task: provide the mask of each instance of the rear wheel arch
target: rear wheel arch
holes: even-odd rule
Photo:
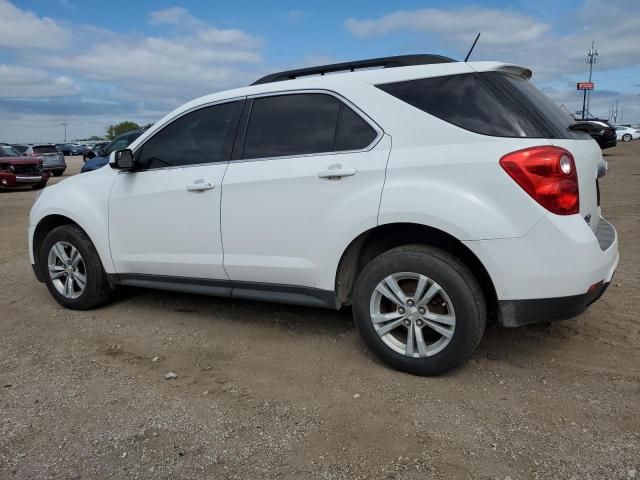
[[[339,305],[349,305],[351,301],[351,296],[357,277],[366,264],[381,254],[397,247],[409,245],[422,245],[440,248],[456,257],[472,272],[482,289],[486,304],[488,317],[492,320],[497,318],[499,309],[496,291],[492,280],[487,270],[475,254],[459,240],[450,234],[439,229],[425,225],[409,223],[393,223],[377,226],[364,232],[354,239],[343,252],[337,268],[335,280],[335,289]]]

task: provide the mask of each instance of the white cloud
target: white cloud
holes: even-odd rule
[[[549,25],[528,16],[508,11],[473,7],[466,7],[457,9],[449,9],[429,8],[414,10],[397,11],[376,19],[366,19],[360,20],[353,18],[346,19],[345,27],[355,36],[361,38],[367,38],[384,35],[389,33],[408,30],[420,33],[428,32],[437,34],[446,40],[454,40],[468,46],[479,30],[483,32],[482,37],[483,42],[489,45],[516,44],[535,41],[550,29]]]
[[[153,25],[180,25],[185,26],[202,25],[203,22],[192,16],[187,9],[180,7],[173,7],[165,9],[153,11],[148,14],[149,22]]]
[[[522,64],[534,69],[534,78],[548,80],[585,71],[585,55],[592,39],[596,41],[601,53],[598,69],[603,70],[631,66],[640,64],[639,34],[640,30],[640,11],[636,0],[619,0],[615,2],[604,2],[597,0],[585,0],[576,10],[565,15],[560,28],[552,30],[549,24],[531,17],[507,10],[499,10],[471,7],[444,9],[433,8],[395,12],[378,18],[368,19],[348,19],[344,26],[357,38],[370,38],[407,30],[420,34],[433,34],[436,45],[449,47],[458,51],[463,57],[479,30],[482,35],[473,55],[474,60],[498,60]]]
[[[196,33],[197,39],[201,42],[208,45],[213,45],[226,46],[243,49],[258,47],[263,42],[256,36],[250,35],[239,29],[219,29],[211,27],[199,30]]]
[[[0,64],[0,97],[47,97],[68,96],[78,93],[78,88],[72,80],[64,76],[52,76],[43,70],[30,68],[19,67],[11,65]]]
[[[20,9],[6,0],[0,0],[0,47],[19,49],[63,49],[70,43],[72,36],[70,32],[63,30],[53,19],[46,17],[38,17],[32,12]]]
[[[260,54],[252,49],[235,48],[225,44],[217,45],[209,43],[203,43],[199,37],[177,38],[148,37],[137,41],[129,39],[106,43],[99,43],[84,53],[71,56],[50,56],[42,59],[43,63],[51,67],[70,69],[81,73],[89,79],[103,81],[124,82],[129,91],[157,92],[162,94],[173,91],[177,96],[194,95],[193,87],[198,88],[198,93],[204,93],[228,86],[242,78],[241,71],[246,65],[257,65],[263,60]]]

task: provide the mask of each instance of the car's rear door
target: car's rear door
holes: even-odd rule
[[[222,265],[222,246],[220,232],[220,200],[222,179],[230,157],[232,144],[243,101],[237,100],[207,106],[185,114],[149,138],[135,150],[136,169],[131,172],[119,172],[110,196],[109,229],[111,253],[117,273],[121,275],[150,275],[170,278],[165,281],[192,281],[196,279],[213,279],[228,280]]]
[[[234,149],[234,155],[224,179],[222,197],[222,230],[225,255],[224,264],[236,292],[245,288],[281,288],[267,285],[294,285],[332,291],[334,287],[335,268],[343,250],[358,234],[376,225],[379,204],[391,140],[362,112],[342,98],[328,92],[293,93],[262,96],[247,101],[241,124]]]

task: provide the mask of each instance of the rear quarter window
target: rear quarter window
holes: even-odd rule
[[[454,125],[479,134],[501,137],[532,138],[590,138],[579,132],[572,131],[568,128],[573,121],[569,114],[565,112],[550,99],[524,78],[500,72],[481,72],[428,78],[378,85],[380,89],[421,110]]]

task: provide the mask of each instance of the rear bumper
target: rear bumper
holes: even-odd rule
[[[595,233],[580,215],[564,216],[550,215],[544,217],[529,234],[520,238],[471,241],[462,242],[471,249],[485,267],[492,280],[501,309],[501,323],[507,326],[516,326],[568,317],[579,314],[601,295],[613,276],[619,260],[617,233],[612,225],[602,218]]]
[[[521,300],[505,300],[499,302],[500,312],[499,322],[506,327],[518,327],[530,324],[543,323],[570,318],[579,315],[602,296],[611,283],[607,282],[596,287],[584,294],[565,297]]]

